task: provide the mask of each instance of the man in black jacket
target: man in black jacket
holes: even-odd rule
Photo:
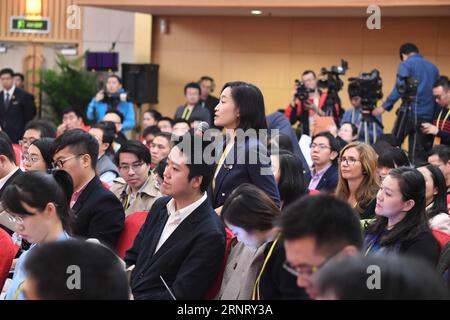
[[[110,247],[115,248],[118,239],[123,229],[124,225],[125,216],[123,208],[119,200],[105,187],[97,176],[95,170],[98,157],[98,143],[96,138],[80,129],[72,129],[59,136],[55,141],[53,158],[55,167],[67,171],[71,176],[73,181],[74,189],[70,205],[73,211],[75,218],[72,228],[75,236],[86,238],[95,238],[99,240]]]
[[[2,69],[0,72],[0,78],[3,89],[0,93],[0,123],[2,130],[7,133],[13,143],[18,143],[24,133],[25,126],[29,121],[33,119],[36,114],[36,108],[34,103],[33,96],[21,89],[14,87],[13,76],[14,72],[10,69]]]
[[[162,193],[170,196],[158,199],[153,205],[144,224],[138,234],[131,249],[127,253],[125,259],[127,266],[135,265],[131,278],[131,288],[135,299],[203,299],[219,273],[224,257],[226,241],[224,227],[207,198],[206,190],[211,181],[214,171],[214,165],[206,164],[204,158],[200,159],[194,158],[194,154],[203,155],[205,144],[199,140],[197,144],[193,142],[202,138],[189,135],[184,135],[182,143],[174,147],[169,154],[167,165],[164,174],[164,181],[161,187]]]

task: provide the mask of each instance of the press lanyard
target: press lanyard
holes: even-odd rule
[[[280,236],[278,236],[275,240],[271,246],[266,258],[264,262],[260,272],[255,283],[252,295],[252,300],[260,300],[260,293],[259,286],[262,275],[267,264],[271,256],[278,241]]]

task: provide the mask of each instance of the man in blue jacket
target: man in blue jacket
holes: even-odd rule
[[[433,85],[439,77],[439,72],[436,66],[419,54],[419,50],[415,44],[407,43],[400,46],[400,57],[402,61],[398,67],[396,85],[382,106],[375,108],[373,112],[373,116],[378,116],[386,110],[391,111],[395,103],[401,96],[398,90],[398,86],[405,86],[405,77],[410,77],[414,79],[418,82],[416,94],[409,106],[405,106],[405,109],[398,113],[398,117],[393,130],[401,144],[408,134],[409,152],[410,159],[413,163],[417,163],[426,160],[427,152],[431,149],[434,137],[424,134],[420,129],[422,123],[430,123],[433,117],[435,109],[435,104],[433,96]],[[406,111],[405,115],[402,111]]]
[[[110,110],[116,110],[123,114],[124,120],[122,130],[124,132],[131,130],[135,127],[135,115],[133,103],[127,101],[123,101],[119,98],[114,98],[108,99],[107,96],[125,93],[125,91],[122,87],[122,82],[119,76],[115,75],[112,75],[107,78],[106,88],[107,92],[100,90],[89,104],[87,112],[87,118],[97,123],[103,120],[105,113]]]

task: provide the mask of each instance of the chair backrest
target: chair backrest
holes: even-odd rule
[[[7,278],[13,261],[19,249],[19,247],[15,245],[11,237],[7,232],[0,228],[0,286],[0,290],[2,289]]]
[[[147,217],[148,212],[135,212],[130,214],[125,218],[125,222],[124,229],[118,241],[116,249],[119,257],[123,259],[125,257],[126,251],[131,248],[136,237],[140,229],[144,223]]]
[[[20,166],[22,159],[23,150],[21,146],[18,144],[13,144],[13,149],[15,154],[16,162],[17,166]]]

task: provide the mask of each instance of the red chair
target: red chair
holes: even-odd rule
[[[443,249],[450,240],[450,235],[441,231],[437,230],[432,230],[432,232],[434,236],[438,242],[441,250],[442,251]]]
[[[1,227],[0,230],[0,286],[0,291],[2,289],[7,278],[13,261],[19,249],[19,247],[14,244],[12,239],[10,235],[5,231]]]
[[[16,163],[19,167],[20,165],[22,160],[23,150],[21,146],[17,144],[13,144],[13,149],[15,153]]]
[[[234,238],[234,235],[229,228],[225,228],[226,234],[226,245],[225,254],[222,265],[221,269],[216,279],[213,284],[207,292],[204,298],[206,300],[213,300],[217,295],[221,287],[222,282],[225,269],[230,250],[231,250],[231,244],[234,242],[230,241]]]
[[[116,249],[119,257],[123,259],[125,257],[126,251],[131,248],[136,237],[141,227],[144,223],[147,217],[148,212],[134,212],[127,216],[125,220],[124,230],[123,230],[121,235],[118,241]]]

